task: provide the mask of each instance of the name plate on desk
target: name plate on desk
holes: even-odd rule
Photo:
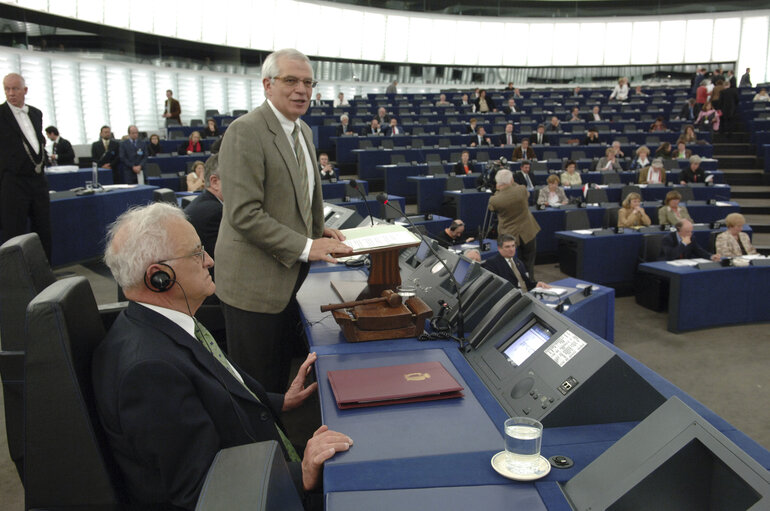
[[[615,234],[614,230],[612,229],[598,229],[592,231],[592,235],[595,236],[607,236]]]

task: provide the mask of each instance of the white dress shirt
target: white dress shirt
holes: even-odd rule
[[[25,137],[36,154],[40,154],[40,148],[39,141],[34,128],[28,114],[29,107],[26,105],[20,108],[8,103],[8,105],[13,113]]]

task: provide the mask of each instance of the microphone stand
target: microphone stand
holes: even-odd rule
[[[367,199],[362,190],[358,187],[358,183],[354,178],[349,181],[350,186],[354,188],[361,196],[364,203],[366,209],[369,215],[372,227],[374,226],[373,215],[368,204]]]
[[[467,343],[464,330],[464,321],[460,291],[460,286],[444,261],[435,250],[432,245],[417,228],[411,219],[404,213],[404,217],[423,242],[426,243],[430,251],[437,259],[448,273],[449,277],[453,284],[458,299],[457,330],[457,337],[449,333],[448,337],[458,342],[460,346],[460,350],[464,351]],[[378,193],[377,200],[383,205],[401,213],[400,209],[396,208],[390,204],[386,194],[384,193]]]

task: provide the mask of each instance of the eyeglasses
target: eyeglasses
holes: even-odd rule
[[[318,85],[318,81],[310,79],[305,79],[301,80],[298,78],[292,76],[288,76],[282,77],[277,76],[271,78],[275,79],[280,80],[284,82],[284,84],[291,88],[296,87],[298,83],[302,83],[305,88],[313,89]]]
[[[195,257],[199,258],[202,266],[205,264],[205,256],[206,252],[205,247],[201,245],[199,250],[190,254],[166,259],[158,262],[166,262],[186,258],[191,257]]]

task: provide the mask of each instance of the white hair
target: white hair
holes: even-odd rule
[[[340,121],[343,121],[341,120],[345,119],[349,120],[349,116],[346,114],[342,114],[340,117]]]
[[[184,212],[175,206],[161,201],[147,206],[134,207],[121,214],[114,223],[110,225],[107,235],[104,262],[110,270],[118,285],[124,289],[130,289],[143,284],[145,271],[152,264],[174,256],[169,242],[167,226],[169,220],[176,218],[186,220]]]
[[[513,175],[511,171],[507,169],[502,169],[497,172],[495,176],[495,180],[497,184],[510,184],[513,180]]]
[[[262,66],[262,79],[272,79],[280,74],[280,70],[278,62],[280,58],[305,62],[310,66],[311,64],[309,58],[301,52],[295,49],[288,48],[275,51],[266,58]]]

